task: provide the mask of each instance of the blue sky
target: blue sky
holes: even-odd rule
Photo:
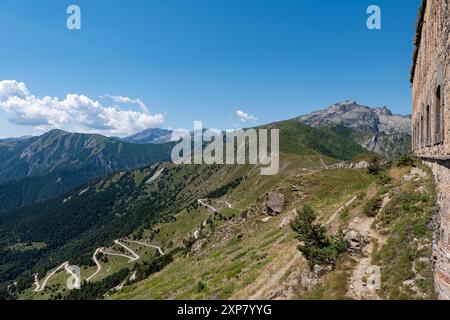
[[[411,113],[411,88],[408,80],[416,18],[420,0],[247,0],[71,0],[0,0],[0,36],[3,42],[0,52],[0,80],[15,80],[8,88],[23,82],[28,92],[21,102],[0,108],[0,137],[33,134],[64,124],[63,128],[81,131],[123,135],[150,125],[175,128],[192,128],[194,120],[203,120],[205,126],[223,129],[239,125],[245,126],[290,118],[348,99],[374,107],[387,105],[396,113]],[[66,8],[71,4],[79,4],[82,14],[82,30],[69,31],[66,27]],[[372,4],[380,5],[382,12],[382,30],[368,30],[366,26],[366,8]],[[238,109],[250,116],[247,121],[241,122],[236,114]],[[65,109],[56,115],[52,108],[55,103],[60,108],[74,108],[67,114]],[[129,97],[128,101],[109,98],[105,95]],[[29,116],[26,103],[37,109]],[[78,111],[85,112],[75,120],[71,118]],[[147,107],[144,115],[143,110],[137,99]],[[54,102],[44,97],[56,97]],[[126,117],[127,123],[118,123]]]

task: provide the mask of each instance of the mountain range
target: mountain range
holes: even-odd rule
[[[335,104],[327,108],[297,118],[298,121],[314,127],[332,127],[338,125],[354,129],[359,134],[354,137],[359,144],[368,150],[382,155],[389,158],[394,158],[410,151],[411,137],[411,116],[407,116],[394,114],[386,107],[378,108],[372,108],[359,104],[354,101],[344,101]]]
[[[410,270],[412,265],[408,257],[416,256],[423,265],[432,233],[427,230],[429,218],[424,213],[431,211],[427,185],[420,186],[421,196],[409,193],[424,181],[413,177],[415,185],[402,188],[400,182],[407,178],[408,168],[393,168],[376,175],[365,169],[377,150],[392,156],[401,150],[384,142],[408,134],[409,117],[394,115],[386,108],[373,109],[350,102],[344,102],[305,116],[260,126],[269,129],[280,129],[280,172],[273,176],[260,176],[257,165],[176,165],[169,162],[173,142],[164,142],[171,134],[170,130],[152,129],[123,139],[53,130],[41,136],[0,142],[0,299],[205,299],[218,298],[257,299],[333,297],[354,298],[353,265],[356,271],[367,259],[354,253],[376,240],[385,245],[365,247],[381,268],[387,285],[379,295],[388,297],[398,293],[393,288],[406,287],[409,274],[394,279],[384,270],[404,268]],[[313,265],[311,270],[299,250],[298,237],[291,227],[297,212],[309,203],[330,233],[352,229],[345,234],[350,244],[349,251],[331,266]],[[63,269],[68,264],[80,266],[82,290],[66,291]],[[430,262],[420,268],[422,297],[429,297],[432,286]],[[379,222],[378,231],[367,232],[367,226]],[[423,249],[419,253],[413,246],[415,238]],[[335,254],[331,248],[319,253],[326,256]],[[415,225],[411,230],[399,229],[403,225]],[[374,147],[363,142],[375,139]],[[416,298],[420,295],[409,293],[408,297]],[[402,140],[406,150],[408,139]],[[373,212],[382,217],[377,221]],[[408,214],[414,208],[415,215]]]
[[[141,144],[159,144],[164,143],[172,141],[171,140],[172,131],[164,129],[156,128],[151,128],[130,136],[126,137],[121,140],[132,143]]]
[[[120,170],[128,170],[169,160],[172,145],[171,138],[172,130],[153,128],[122,139],[92,134],[71,133],[60,130],[53,130],[40,136],[4,139],[0,141],[0,213],[22,206],[44,200],[65,192],[97,177]],[[273,128],[280,126],[284,128],[281,133],[281,147],[286,151],[305,154],[316,152],[335,158],[346,159],[364,151],[364,150],[348,143],[343,143],[342,139],[349,139],[369,151],[381,154],[387,157],[394,157],[409,151],[410,137],[409,129],[411,117],[392,114],[386,107],[373,109],[353,102],[342,102],[322,110],[290,120],[268,125]],[[294,125],[300,122],[307,126]],[[312,130],[313,127],[323,130]]]
[[[162,161],[168,161],[172,144],[157,144],[138,145],[116,139],[94,134],[85,134],[71,133],[60,130],[53,130],[40,136],[16,140],[0,141],[0,212],[45,199],[66,191],[92,179],[119,170],[128,170]]]

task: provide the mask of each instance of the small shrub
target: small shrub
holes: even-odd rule
[[[203,292],[205,291],[207,287],[206,284],[201,281],[200,280],[197,284],[196,288],[196,292],[199,293]]]
[[[382,168],[377,158],[373,158],[369,163],[369,165],[367,169],[368,173],[372,175],[378,175],[382,170]]]
[[[413,157],[409,154],[405,154],[400,157],[400,158],[397,162],[397,167],[404,167],[411,166],[415,166],[415,161]]]
[[[430,196],[426,193],[425,193],[421,195],[420,198],[421,202],[429,202],[430,200]]]
[[[299,252],[300,250],[308,261],[309,268],[313,269],[315,265],[334,265],[340,255],[346,251],[348,245],[342,234],[330,237],[326,234],[327,230],[324,226],[316,222],[317,216],[311,206],[305,205],[291,224],[292,229],[297,233],[297,238],[304,243],[298,246]]]
[[[386,173],[382,172],[383,173],[379,173],[377,179],[378,177],[378,183],[383,186],[390,184],[392,182],[392,178],[388,175]]]
[[[381,208],[382,199],[378,197],[376,197],[371,199],[364,205],[363,210],[363,214],[364,214],[369,217],[375,217],[378,213]]]

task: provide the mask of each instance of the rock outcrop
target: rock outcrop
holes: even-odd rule
[[[367,243],[367,239],[356,231],[354,230],[349,230],[345,235],[345,239],[348,243],[348,247],[347,251],[351,254],[357,255],[361,255],[363,252],[363,250]]]
[[[193,253],[201,251],[207,243],[208,242],[207,239],[201,239],[197,241],[192,245],[191,252],[193,252]]]
[[[344,126],[352,129],[361,134],[360,137],[355,137],[356,141],[367,150],[381,154],[388,157],[392,157],[409,151],[411,144],[411,117],[402,115],[393,114],[387,107],[377,108],[372,108],[361,105],[354,101],[343,101],[321,110],[297,118],[297,120],[305,124],[315,127],[327,127]]]
[[[267,202],[266,206],[267,208],[267,212],[269,216],[275,216],[279,214],[283,211],[285,203],[285,198],[283,194],[273,192],[269,192],[267,196]]]

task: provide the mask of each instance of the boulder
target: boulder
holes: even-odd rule
[[[354,230],[349,230],[345,235],[345,239],[347,242],[349,246],[348,247],[348,252],[354,254],[362,254],[363,250],[363,249],[367,243],[367,241],[364,236],[363,236],[356,231]]]
[[[426,177],[426,172],[420,169],[420,168],[415,167],[413,168],[412,168],[411,172],[403,177],[403,181],[418,181],[423,178]]]
[[[284,290],[282,289],[278,290],[276,290],[271,292],[269,295],[269,300],[273,300],[280,299],[288,297],[287,296]]]
[[[273,216],[275,216],[279,214],[283,211],[285,203],[285,198],[283,194],[273,192],[269,192],[267,198],[267,205],[266,203],[267,211],[268,215]]]
[[[332,271],[332,267],[331,265],[327,266],[314,265],[313,272],[316,277],[321,277],[328,273]]]
[[[265,217],[261,219],[261,222],[266,223],[270,220],[270,217]]]
[[[203,248],[207,243],[207,239],[203,239],[196,241],[193,245],[190,252],[198,252],[203,249]]]

